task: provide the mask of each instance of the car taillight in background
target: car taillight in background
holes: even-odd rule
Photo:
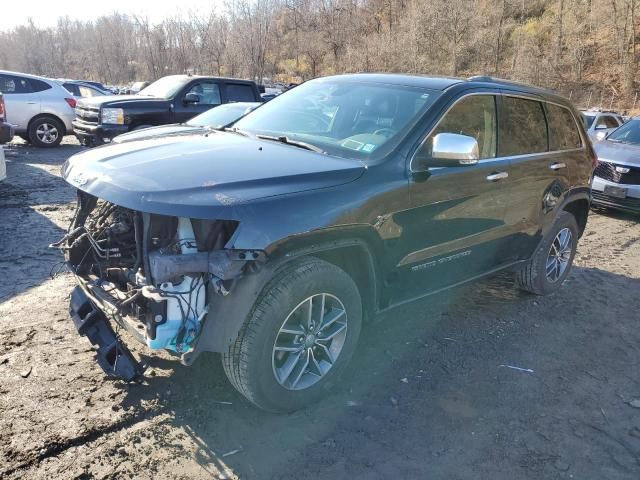
[[[5,121],[6,112],[5,108],[4,99],[1,93],[0,95],[0,121]]]
[[[75,109],[76,105],[76,99],[72,98],[65,98],[65,100],[69,105],[72,109]]]

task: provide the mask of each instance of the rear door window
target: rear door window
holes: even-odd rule
[[[578,148],[582,148],[582,141],[576,123],[572,114],[569,109],[553,104],[546,103],[547,119],[549,126],[549,132],[550,150],[565,150]]]
[[[31,93],[31,86],[28,79],[21,77],[10,75],[0,74],[0,91],[4,94],[18,94]]]
[[[509,156],[540,153],[548,150],[547,127],[542,105],[539,101],[513,97],[504,96],[502,100],[503,112],[498,148],[499,156]]]
[[[253,88],[249,85],[245,84],[226,83],[226,94],[228,102],[253,102],[256,100]]]

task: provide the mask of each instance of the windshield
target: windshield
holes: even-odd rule
[[[610,134],[606,139],[610,141],[626,143],[636,145],[640,145],[640,119],[634,119],[624,124]]]
[[[138,95],[162,98],[169,98],[176,94],[190,79],[182,76],[166,76],[154,82],[150,85],[139,92]]]
[[[193,118],[186,123],[192,126],[207,126],[215,128],[219,128],[231,124],[261,104],[259,103],[233,103],[229,104],[226,104],[215,107]]]
[[[437,96],[435,91],[405,86],[352,81],[338,78],[309,81],[277,97],[235,123],[234,128],[256,135],[268,135],[305,143],[329,153],[350,158],[367,159],[383,148],[393,148],[422,115]]]
[[[595,115],[587,115],[583,113],[581,116],[584,123],[586,129],[588,130],[591,126],[593,123],[595,119]]]

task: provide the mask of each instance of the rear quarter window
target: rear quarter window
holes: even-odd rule
[[[547,135],[547,127],[542,105],[539,101],[506,96],[502,98],[503,110],[503,119],[501,123],[502,127],[500,131],[498,148],[499,156],[509,156],[539,153],[547,151],[548,142]]]
[[[550,150],[565,150],[578,148],[582,148],[582,142],[574,117],[569,109],[553,104],[546,103],[549,130]]]
[[[43,81],[35,79],[29,79],[31,86],[33,92],[39,92],[47,90],[53,88],[49,84]]]

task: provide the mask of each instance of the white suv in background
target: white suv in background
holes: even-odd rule
[[[624,123],[624,119],[618,114],[614,112],[595,110],[581,110],[582,117],[587,134],[592,142],[597,142],[601,140],[614,130]]]
[[[0,70],[0,90],[3,94],[7,112],[7,121],[13,125],[18,136],[38,147],[53,147],[59,145],[64,135],[72,132],[71,122],[74,117],[75,100],[72,94],[54,80],[32,75]]]

